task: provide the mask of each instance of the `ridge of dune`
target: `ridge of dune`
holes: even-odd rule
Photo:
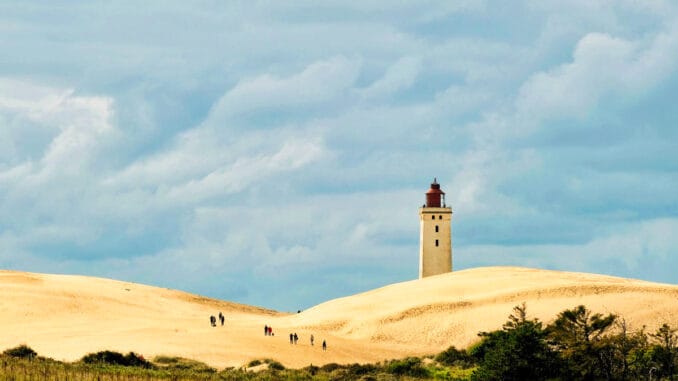
[[[512,267],[485,267],[465,270],[390,285],[365,292],[324,302],[298,314],[287,314],[263,308],[212,299],[174,290],[106,279],[82,276],[39,274],[0,270],[0,350],[24,343],[29,345],[42,355],[72,361],[87,353],[105,349],[138,352],[147,357],[166,355],[194,358],[216,367],[239,366],[254,358],[273,358],[288,366],[297,367],[328,363],[373,362],[391,358],[440,352],[450,346],[465,347],[477,340],[477,332],[499,329],[515,305],[526,302],[528,315],[548,323],[562,310],[583,304],[593,311],[619,314],[633,330],[646,326],[651,331],[664,322],[678,327],[678,286],[603,275]],[[208,324],[208,317],[220,311],[226,315],[226,326],[213,328]],[[276,337],[263,336],[264,324],[273,326]],[[288,336],[293,331],[300,336],[299,344],[290,346]],[[318,344],[326,339],[330,350],[323,353]],[[311,346],[308,339],[313,333],[317,345]]]

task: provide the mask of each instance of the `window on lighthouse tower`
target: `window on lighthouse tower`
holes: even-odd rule
[[[438,247],[439,245],[439,240],[436,239],[435,242],[435,246]]]
[[[435,231],[436,233],[439,232],[439,227],[437,224],[435,227]]]

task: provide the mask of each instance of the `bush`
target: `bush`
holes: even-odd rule
[[[458,366],[466,369],[474,366],[475,362],[472,356],[468,354],[465,350],[459,350],[452,346],[435,356],[435,360],[440,363],[449,366]]]
[[[377,366],[370,364],[359,364],[355,363],[345,367],[347,372],[349,375],[360,376],[367,375],[373,373],[377,370]]]
[[[324,372],[329,373],[337,369],[341,368],[341,365],[340,365],[336,363],[329,363],[324,365],[319,369]]]
[[[314,375],[316,375],[320,369],[320,367],[316,366],[312,365],[310,365],[304,368],[301,368],[313,376]]]
[[[421,363],[421,359],[414,357],[410,357],[400,360],[394,360],[388,363],[386,367],[387,372],[396,375],[401,376],[405,375],[415,377],[426,377],[428,374],[425,368],[422,367]]]
[[[257,366],[262,364],[262,361],[257,359],[250,361],[247,365],[248,368],[251,367]]]
[[[266,364],[267,362],[269,366],[269,369],[278,370],[284,370],[285,368],[280,362],[273,360],[266,360]]]
[[[148,368],[153,368],[153,365],[141,356],[131,352],[126,355],[121,354],[120,352],[108,351],[102,351],[95,353],[91,353],[83,357],[81,361],[86,364],[102,364],[113,365],[128,366]]]
[[[158,356],[153,359],[153,363],[160,366],[161,369],[172,372],[172,371],[200,373],[209,374],[218,372],[213,368],[206,364],[198,361],[179,357]]]
[[[458,367],[450,367],[448,368],[429,368],[429,377],[435,380],[458,381],[465,381],[470,380],[471,374],[475,371],[471,368],[467,369],[463,369]]]
[[[379,380],[376,376],[370,375],[364,375],[358,380],[361,381],[379,381]]]
[[[2,353],[6,355],[11,357],[18,358],[32,359],[36,357],[37,353],[31,348],[26,345],[21,345],[14,348],[7,349]]]
[[[124,355],[118,352],[108,351],[99,351],[101,352],[87,354],[80,360],[84,363],[89,364],[99,364],[122,365],[127,365],[125,359]]]
[[[160,356],[156,356],[153,361],[158,364],[175,364],[179,363],[180,359],[178,357]]]
[[[246,381],[260,379],[266,379],[258,374],[256,375],[250,372],[248,372],[242,369],[227,368],[218,373],[217,379],[221,380],[238,381]]]

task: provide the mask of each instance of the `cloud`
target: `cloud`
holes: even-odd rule
[[[678,60],[676,56],[665,53],[675,49],[678,44],[678,33],[673,29],[658,34],[651,42],[631,41],[601,33],[589,33],[578,42],[574,52],[572,61],[549,71],[535,74],[522,86],[516,104],[518,118],[517,122],[524,128],[533,129],[534,124],[561,118],[584,119],[600,105],[603,98],[628,96],[633,97],[654,87],[674,71]]]
[[[360,63],[340,56],[326,60],[312,63],[301,72],[285,78],[281,78],[268,74],[241,81],[224,95],[215,105],[211,113],[211,119],[216,119],[216,122],[209,120],[205,123],[216,123],[227,119],[231,116],[254,111],[300,107],[305,105],[326,102],[338,96],[352,85],[359,73]]]
[[[678,248],[678,241],[671,236],[670,232],[678,228],[678,220],[674,218],[668,219],[657,219],[623,225],[611,228],[606,233],[581,244],[553,245],[549,244],[511,247],[487,245],[472,245],[455,251],[455,261],[463,268],[484,265],[524,265],[563,270],[589,272],[595,267],[599,273],[633,277],[664,282],[674,282],[670,269],[673,262],[673,254]]]
[[[400,59],[388,68],[383,77],[373,83],[368,87],[360,91],[361,95],[367,98],[386,96],[394,93],[401,89],[405,89],[411,86],[415,81],[418,74],[422,67],[421,60],[414,57],[405,57]]]
[[[14,122],[1,128],[7,139],[4,143],[10,145],[12,154],[0,169],[0,217],[4,222],[0,223],[0,229],[9,243],[2,251],[28,256],[42,247],[55,247],[61,245],[85,246],[96,243],[101,231],[99,223],[89,223],[91,215],[97,213],[88,209],[87,204],[92,193],[90,183],[103,168],[98,165],[103,150],[118,139],[118,131],[111,121],[115,112],[114,101],[109,97],[79,95],[73,90],[38,85],[34,83],[14,80],[3,82],[2,98],[11,100],[2,102],[0,114]],[[35,135],[39,137],[35,143],[25,146],[26,139]]]
[[[676,215],[675,128],[677,13],[671,2],[628,2],[522,3],[490,7],[482,1],[425,7],[376,1],[352,5],[336,3],[284,5],[222,4],[145,6],[72,4],[47,8],[50,18],[30,6],[5,7],[0,14],[0,49],[11,53],[0,64],[0,267],[97,275],[159,285],[286,310],[417,276],[418,231],[417,212],[430,179],[438,177],[455,212],[453,225],[456,262],[462,266],[505,263],[617,274],[676,282],[666,270],[675,267],[670,236]]]
[[[276,152],[269,155],[239,158],[227,168],[216,170],[199,179],[170,188],[160,197],[165,197],[172,202],[185,202],[196,203],[209,198],[242,191],[249,185],[256,181],[266,182],[267,178],[274,174],[298,169],[303,166],[321,157],[324,150],[321,142],[307,141],[288,141]]]
[[[112,98],[104,97],[78,96],[71,90],[62,90],[14,81],[5,81],[1,96],[15,98],[8,95],[18,88],[20,99],[4,101],[0,107],[0,113],[17,122],[4,127],[3,133],[7,139],[4,144],[9,146],[9,152],[13,152],[15,156],[7,158],[7,162],[12,163],[0,173],[0,178],[16,181],[6,190],[12,195],[12,185],[15,190],[27,187],[47,186],[54,180],[63,181],[67,179],[74,181],[87,174],[91,165],[103,146],[116,138],[116,128],[110,124],[110,120],[114,111]],[[32,129],[34,134],[43,135],[43,144],[33,146],[31,152],[24,151],[22,134],[26,134],[25,128]],[[26,188],[14,195],[20,198],[25,197]]]
[[[89,160],[86,156],[97,151],[97,144],[113,137],[115,130],[110,121],[113,114],[113,100],[107,97],[78,96],[72,89],[58,89],[15,80],[0,80],[0,114],[14,121],[3,129],[5,144],[9,145],[8,150],[14,152],[17,157],[7,158],[11,161],[25,159],[26,152],[22,153],[24,140],[22,138],[26,133],[25,128],[32,129],[35,134],[48,136],[50,140],[38,148],[43,151],[31,152],[29,157],[41,156],[39,162],[46,171],[66,171],[68,167],[84,164]]]
[[[278,187],[267,192],[258,189],[256,202],[239,205],[228,205],[201,206],[184,222],[180,240],[177,245],[151,256],[131,259],[150,267],[152,263],[176,268],[175,276],[192,277],[196,274],[214,273],[225,282],[237,279],[247,279],[235,294],[217,291],[229,299],[248,300],[252,303],[281,306],[299,304],[299,295],[304,292],[306,283],[295,284],[295,279],[315,280],[321,273],[329,277],[336,273],[337,269],[351,267],[351,272],[342,282],[349,284],[365,284],[364,276],[370,276],[370,269],[374,266],[399,268],[397,272],[387,272],[367,282],[372,287],[387,283],[386,279],[395,279],[396,274],[408,273],[408,261],[416,265],[418,216],[405,203],[416,195],[411,192],[362,192],[344,195],[310,195],[291,201]],[[329,284],[323,293],[310,295],[308,299],[318,303],[328,297],[342,296],[341,289],[336,285]],[[364,210],[357,220],[364,228],[364,234],[357,236],[350,233],[356,226],[355,208]],[[154,269],[152,273],[159,273],[153,282],[164,285],[167,281],[160,270]],[[212,289],[218,286],[208,282],[199,281],[201,287]],[[128,274],[136,270],[121,268],[121,272]],[[189,289],[194,290],[199,288],[194,282]],[[401,242],[395,245],[393,237],[398,237]],[[416,276],[416,268],[410,268],[410,273]],[[278,293],[282,284],[287,292]],[[272,301],[270,295],[276,295]]]
[[[60,90],[34,84],[29,82],[21,81],[9,78],[0,78],[0,108],[5,112],[10,112],[21,113],[32,120],[44,121],[48,120],[50,116],[62,109],[63,102],[73,93],[73,89],[66,89]]]

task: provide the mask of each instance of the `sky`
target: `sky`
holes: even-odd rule
[[[452,209],[453,269],[506,265],[598,273],[678,284],[678,3],[671,1],[335,1],[258,2],[254,1],[56,1],[0,1],[0,268],[36,272],[92,275],[177,289],[212,297],[287,311],[307,308],[325,301],[418,277],[419,210],[433,177],[437,178]]]

